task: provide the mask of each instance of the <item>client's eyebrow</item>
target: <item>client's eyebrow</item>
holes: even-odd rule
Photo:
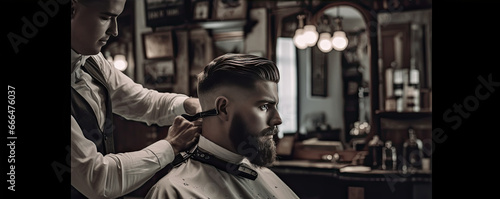
[[[264,100],[259,100],[255,103],[258,104],[266,104],[277,105],[277,102],[273,100],[269,100],[263,99]]]

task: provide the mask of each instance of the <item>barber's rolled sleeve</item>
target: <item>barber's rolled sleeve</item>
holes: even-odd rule
[[[173,148],[169,142],[163,139],[152,144],[145,148],[146,150],[150,150],[153,154],[155,154],[158,159],[158,161],[160,168],[162,168],[173,161],[175,157]]]

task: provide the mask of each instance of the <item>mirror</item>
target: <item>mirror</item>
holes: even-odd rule
[[[320,54],[326,57],[324,63],[327,67],[329,78],[328,86],[332,87],[337,90],[333,92],[321,99],[312,97],[301,103],[304,107],[300,108],[306,110],[312,106],[315,102],[322,100],[333,100],[336,104],[333,109],[324,110],[328,116],[332,114],[337,121],[329,122],[332,120],[325,121],[334,127],[342,129],[343,135],[340,136],[342,141],[346,144],[346,148],[353,148],[352,142],[364,139],[370,132],[374,112],[377,103],[373,100],[378,98],[376,88],[377,82],[376,67],[377,59],[378,55],[374,55],[377,50],[370,50],[377,47],[376,27],[370,25],[374,21],[373,16],[369,14],[369,11],[357,4],[348,2],[336,2],[317,6],[318,10],[313,12],[312,22],[318,27],[318,32],[327,31],[337,31],[340,27],[346,34],[348,41],[347,47],[343,51],[334,50],[327,52],[321,52],[317,46],[311,47],[311,64],[313,68]],[[339,124],[338,120],[343,121]]]

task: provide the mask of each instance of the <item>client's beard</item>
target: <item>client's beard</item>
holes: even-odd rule
[[[231,125],[229,135],[234,147],[237,151],[237,153],[246,157],[250,160],[250,162],[258,166],[269,166],[275,161],[276,157],[276,148],[274,140],[267,137],[270,135],[274,135],[278,132],[277,128],[271,127],[272,128],[267,128],[262,131],[256,136],[251,134],[248,130],[248,126],[244,122],[240,114],[236,114]]]

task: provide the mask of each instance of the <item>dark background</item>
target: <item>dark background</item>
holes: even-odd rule
[[[7,0],[1,2],[2,24],[2,53],[3,81],[8,85],[15,86],[16,96],[15,112],[16,132],[16,191],[12,192],[7,189],[8,169],[7,157],[9,152],[6,138],[8,134],[4,133],[2,165],[3,198],[23,198],[33,196],[56,198],[69,198],[70,182],[70,173],[63,170],[69,167],[70,121],[69,113],[70,101],[69,89],[70,79],[70,0],[31,1],[19,0]],[[494,82],[500,82],[500,73],[494,71],[498,66],[498,36],[494,30],[499,7],[494,3],[463,1],[448,1],[454,4],[435,1],[433,5],[433,93],[433,130],[441,129],[447,137],[443,143],[434,143],[433,162],[433,189],[434,198],[459,194],[473,194],[475,198],[489,195],[495,188],[493,183],[487,183],[486,179],[495,181],[496,166],[498,146],[497,135],[500,131],[498,125],[500,108],[499,103],[500,87],[496,87],[489,99],[479,101],[478,109],[470,112],[469,118],[463,118],[461,125],[455,129],[451,129],[452,123],[443,121],[443,114],[455,104],[463,104],[464,100],[475,95],[476,87],[480,84],[479,75],[487,79],[490,74]],[[11,32],[24,37],[22,31],[25,22],[21,20],[24,16],[29,22],[33,22],[33,16],[40,16],[36,19],[47,23],[40,26],[27,43],[19,44],[19,52],[15,53],[7,36]],[[40,2],[57,4],[59,10],[51,17],[38,3]],[[53,166],[62,171],[59,180]],[[473,40],[467,41],[472,34]]]
[[[466,1],[453,1],[453,3],[437,2],[433,6],[433,60],[433,124],[433,130],[442,129],[447,137],[446,141],[435,145],[432,168],[434,198],[447,198],[453,195],[473,196],[473,198],[489,197],[497,188],[488,182],[497,180],[494,174],[498,169],[494,162],[498,159],[498,141],[495,134],[500,131],[498,127],[500,107],[500,86],[495,89],[488,99],[479,100],[477,109],[469,112],[469,117],[462,119],[462,123],[455,129],[451,128],[456,122],[446,122],[443,118],[445,111],[451,108],[456,104],[463,104],[465,99],[472,99],[476,94],[476,88],[481,84],[477,77],[481,76],[487,79],[490,74],[494,82],[500,82],[500,74],[497,69],[498,52],[493,45],[498,42],[499,36],[492,31],[491,23],[495,23],[494,17],[499,8],[496,3],[490,3]],[[485,92],[485,88],[481,88],[481,95]],[[465,35],[473,35],[471,38]]]

